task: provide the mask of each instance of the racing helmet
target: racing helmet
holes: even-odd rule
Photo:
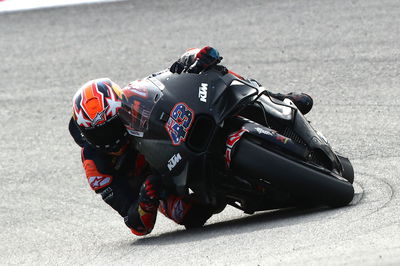
[[[89,81],[79,88],[73,98],[73,119],[83,136],[92,146],[105,152],[118,152],[127,142],[127,138],[128,134],[122,122],[118,116],[118,111],[121,107],[121,102],[118,95],[121,93],[120,87],[108,78],[102,78]]]

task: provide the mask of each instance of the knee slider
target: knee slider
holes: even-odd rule
[[[204,225],[208,219],[212,216],[212,210],[206,206],[195,204],[193,204],[191,209],[188,211],[183,220],[182,223],[187,229],[200,227]]]

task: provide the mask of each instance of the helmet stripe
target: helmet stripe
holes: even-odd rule
[[[100,93],[97,86],[98,82],[93,82],[92,84],[87,87],[83,90],[81,104],[82,108],[90,119],[93,120],[96,116],[96,115],[104,110],[104,97],[102,93]]]

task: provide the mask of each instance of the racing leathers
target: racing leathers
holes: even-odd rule
[[[188,228],[202,226],[212,214],[211,210],[205,206],[198,204],[192,196],[182,197],[166,193],[165,198],[158,200],[149,201],[143,200],[140,196],[146,189],[146,181],[150,179],[154,175],[151,170],[143,155],[139,154],[133,147],[132,143],[128,143],[119,153],[106,153],[95,148],[82,137],[74,121],[71,119],[69,126],[69,130],[76,143],[81,147],[81,154],[82,162],[89,185],[94,192],[101,195],[102,199],[122,216],[127,227],[129,227],[134,234],[139,236],[149,234],[154,227],[157,215],[157,209],[167,217]]]

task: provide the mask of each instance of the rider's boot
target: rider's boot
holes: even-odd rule
[[[299,93],[291,92],[287,94],[277,93],[270,93],[272,97],[282,101],[286,98],[290,99],[297,107],[303,115],[307,114],[312,108],[313,104],[313,100],[312,97],[307,94],[303,93]]]

